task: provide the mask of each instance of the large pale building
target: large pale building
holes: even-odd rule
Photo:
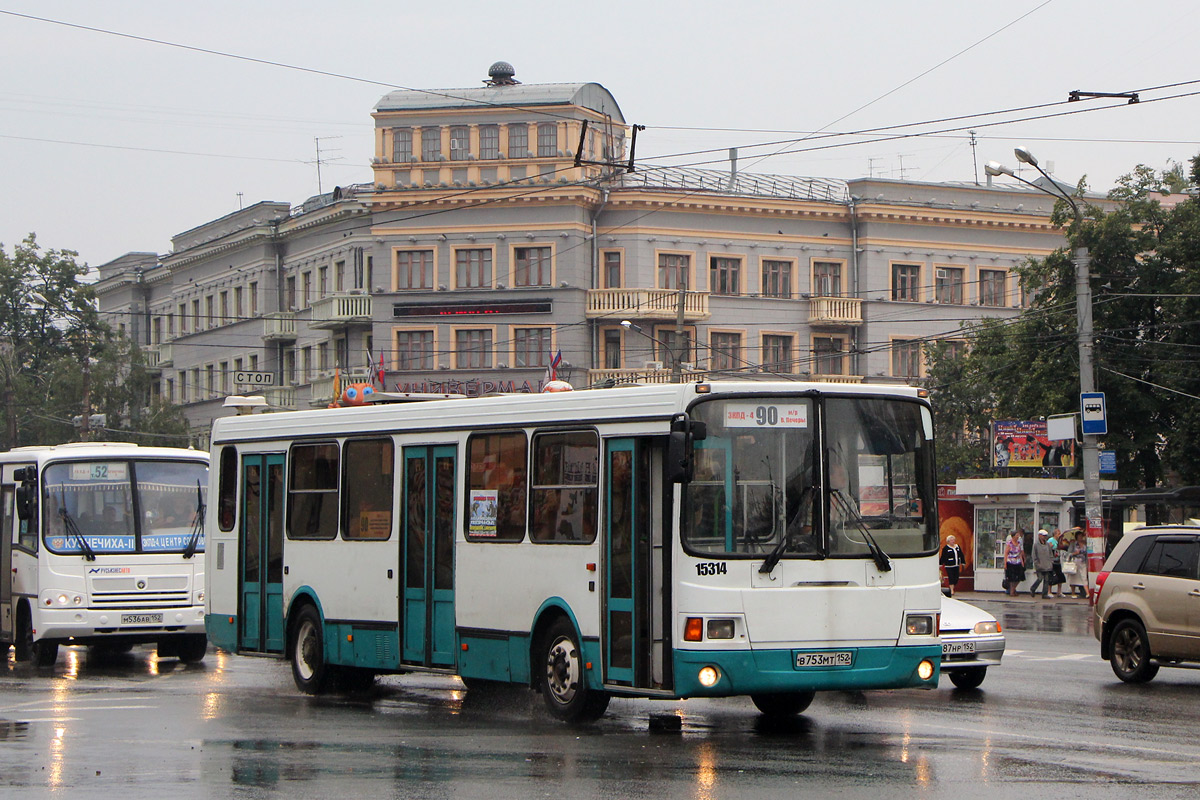
[[[481,88],[390,92],[375,106],[374,182],[337,189],[296,206],[265,201],[177,235],[168,254],[132,253],[100,267],[100,311],[148,350],[162,399],[182,404],[201,438],[228,394],[263,393],[276,408],[324,407],[333,397],[335,383],[384,377],[388,390],[478,393],[539,390],[552,360],[561,353],[558,375],[577,385],[766,375],[851,382],[920,380],[924,371],[922,344],[936,338],[954,339],[965,321],[1016,315],[1025,301],[1012,268],[1063,245],[1062,231],[1050,223],[1053,198],[1023,187],[865,179],[844,181],[719,170],[648,167],[631,158],[635,136],[612,95],[599,84],[521,84],[501,61]]]

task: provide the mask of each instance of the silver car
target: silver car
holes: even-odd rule
[[[1126,533],[1113,550],[1096,579],[1097,593],[1093,625],[1095,635],[1100,642],[1101,656],[1109,661],[1116,676],[1127,683],[1143,683],[1151,680],[1162,666],[1194,666],[1200,662],[1200,528],[1187,526],[1162,526],[1144,528]]]
[[[948,597],[942,596],[940,634],[942,645],[941,673],[947,675],[955,686],[962,689],[975,689],[983,683],[988,666],[998,666],[1001,662],[1006,644],[1000,623],[989,613],[973,605]]]

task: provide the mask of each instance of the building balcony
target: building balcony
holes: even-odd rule
[[[173,345],[170,343],[162,343],[150,346],[143,351],[146,357],[147,368],[160,370],[173,364]]]
[[[336,381],[340,380],[340,388],[344,391],[349,384],[358,383],[372,383],[372,377],[369,373],[325,372],[311,381],[311,397],[310,404],[317,408],[324,408],[335,399],[334,390]]]
[[[296,410],[295,387],[291,386],[273,386],[264,388],[262,393],[271,408],[282,410]]]
[[[678,290],[660,289],[592,289],[587,292],[586,318],[607,318],[617,321],[623,318],[633,319],[676,320],[679,296]],[[692,322],[709,318],[709,292],[688,291],[684,293],[684,320]]]
[[[810,298],[810,307],[809,324],[821,326],[854,326],[861,325],[863,321],[861,307],[861,300],[857,298],[814,296]]]
[[[336,329],[358,325],[370,325],[372,321],[372,298],[367,294],[333,294],[312,302],[309,326],[316,329]]]
[[[587,373],[588,385],[593,386],[612,380],[618,385],[641,384],[669,384],[672,380],[672,371],[669,366],[661,369],[653,368],[609,369],[589,369]],[[682,382],[693,382],[704,380],[707,375],[707,371],[691,369],[682,369],[681,374]]]
[[[263,339],[271,341],[294,341],[297,337],[296,333],[295,312],[275,312],[264,315],[264,328]]]

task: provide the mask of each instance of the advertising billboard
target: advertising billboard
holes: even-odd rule
[[[1019,467],[1073,467],[1076,462],[1075,442],[1071,440],[1049,440],[1046,420],[1016,421],[993,421],[991,434],[992,452],[992,466],[996,468]]]

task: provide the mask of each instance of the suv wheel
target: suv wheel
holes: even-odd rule
[[[1115,675],[1123,681],[1130,683],[1142,683],[1150,681],[1157,674],[1159,667],[1151,662],[1151,655],[1148,640],[1144,626],[1137,619],[1124,619],[1117,624],[1113,631],[1111,642],[1110,662]]]

